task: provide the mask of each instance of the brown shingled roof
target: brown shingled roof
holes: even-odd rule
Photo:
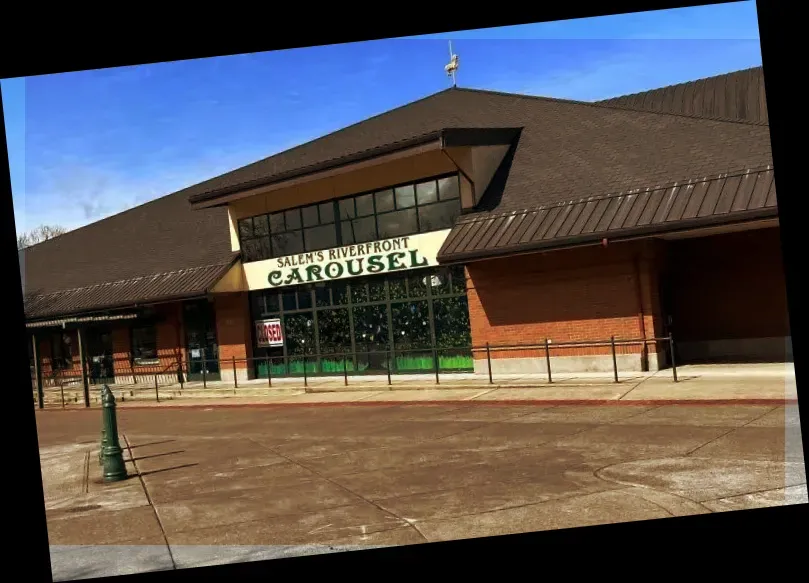
[[[232,261],[227,211],[222,208],[192,209],[188,198],[268,179],[306,167],[452,128],[523,128],[476,211],[462,218],[454,233],[468,222],[585,198],[602,197],[637,189],[656,189],[672,183],[693,181],[742,169],[755,169],[772,164],[769,132],[766,126],[636,110],[613,104],[605,105],[467,89],[452,88],[430,96],[249,165],[24,250],[21,255],[27,316],[46,313],[41,303],[56,293],[191,269],[213,270]],[[76,305],[59,304],[58,310],[75,309]],[[143,300],[127,294],[127,302]],[[204,294],[204,284],[194,289]]]
[[[181,272],[190,269],[205,269],[231,263],[234,257],[231,247],[227,211],[221,208],[198,210],[192,209],[183,190],[115,215],[22,250],[19,254],[26,313],[27,318],[39,317],[43,314],[70,313],[79,308],[93,309],[107,304],[103,301],[97,306],[83,300],[69,306],[61,302],[46,310],[43,303],[54,294],[68,290],[89,289],[102,284],[130,281],[146,276]],[[205,286],[201,283],[196,289],[184,288],[183,292],[205,294]],[[70,308],[71,312],[55,311],[57,305]],[[133,302],[146,299],[132,296]]]
[[[641,110],[676,113],[701,117],[733,120],[753,123],[768,123],[763,69],[761,66],[730,73],[609,99],[597,103],[618,106]]]
[[[485,209],[515,210],[580,196],[584,192],[595,195],[635,188],[653,187],[665,182],[688,179],[772,163],[768,129],[764,127],[602,106],[588,103],[467,89],[452,88],[375,117],[192,187],[188,191],[189,197],[202,197],[214,191],[268,182],[295,170],[388,144],[404,141],[449,128],[523,127],[505,189],[483,200]]]

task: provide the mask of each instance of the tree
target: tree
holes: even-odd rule
[[[65,228],[57,225],[42,225],[30,231],[17,235],[18,246],[18,250],[25,248],[43,241],[51,239],[68,231]]]

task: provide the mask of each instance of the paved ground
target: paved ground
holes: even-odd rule
[[[565,406],[477,402],[404,404],[391,402],[367,406],[340,404],[318,407],[172,408],[120,409],[119,425],[132,478],[124,482],[103,486],[97,461],[100,414],[99,410],[45,411],[37,414],[54,576],[66,579],[382,545],[395,545],[711,512],[808,501],[797,405],[608,404]]]

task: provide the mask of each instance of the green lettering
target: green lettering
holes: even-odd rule
[[[298,267],[294,267],[291,271],[284,282],[286,286],[293,283],[305,283],[301,275]]]
[[[410,251],[411,259],[411,267],[415,268],[429,265],[428,259],[421,257],[423,258],[419,259],[418,251],[414,249]]]
[[[368,266],[367,271],[371,273],[377,273],[385,269],[385,265],[383,262],[383,257],[379,255],[373,255],[368,258]]]
[[[331,279],[335,279],[340,277],[343,273],[343,267],[341,263],[336,262],[332,262],[327,264],[325,268],[326,276]]]
[[[307,274],[307,281],[319,281],[324,279],[321,275],[321,267],[317,265],[312,265],[306,268]]]
[[[363,262],[363,258],[356,259],[358,260],[352,259],[347,261],[347,270],[350,275],[355,276],[362,274],[363,270],[362,266]],[[356,272],[352,267],[355,262],[356,261],[357,267]]]
[[[268,277],[268,281],[271,286],[276,286],[281,284],[282,275],[282,271],[271,271]]]
[[[406,266],[399,263],[399,260],[406,257],[406,253],[402,252],[395,252],[388,255],[388,262],[389,270],[395,270],[404,268]]]

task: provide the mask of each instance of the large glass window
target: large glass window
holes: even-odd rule
[[[244,262],[249,262],[346,245],[433,231],[452,227],[461,210],[458,176],[449,176],[394,187],[341,199],[239,220],[238,229]]]
[[[158,358],[157,347],[157,337],[155,325],[135,327],[131,328],[131,335],[132,357],[135,364],[151,364],[156,363]]]
[[[251,304],[255,320],[267,318],[281,318],[287,344],[282,348],[255,349],[257,359],[272,358],[272,375],[302,374],[305,359],[307,374],[339,374],[356,371],[384,373],[390,368],[391,372],[433,372],[437,360],[441,371],[472,370],[471,341],[464,271],[462,267],[432,268],[272,290],[251,293]],[[266,377],[267,362],[259,362],[256,373]]]

